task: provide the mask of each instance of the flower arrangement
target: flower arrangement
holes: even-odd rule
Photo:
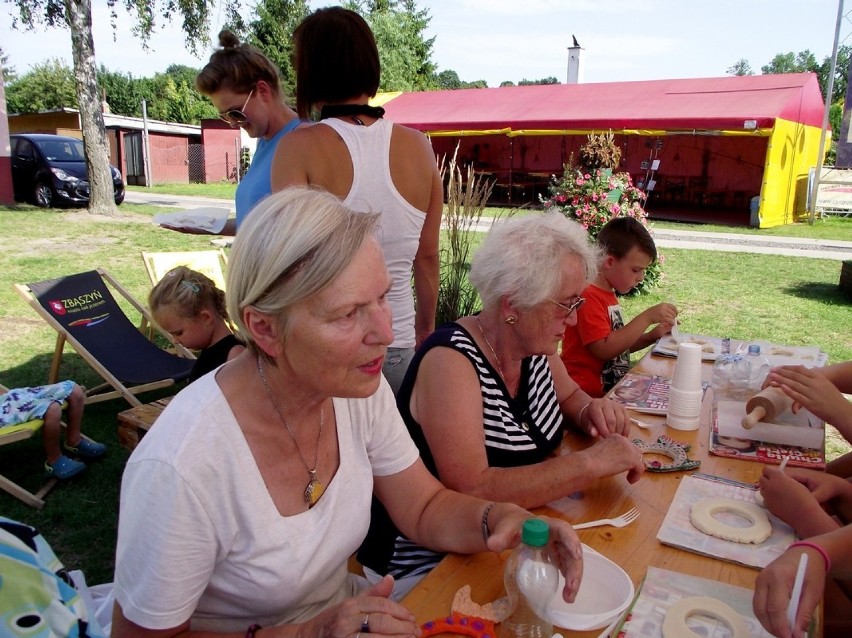
[[[590,135],[590,142],[580,151],[586,166],[577,166],[572,155],[561,176],[553,176],[548,189],[550,196],[540,198],[545,210],[558,210],[569,218],[581,224],[588,232],[591,239],[595,239],[603,226],[612,218],[620,216],[632,216],[648,227],[647,214],[642,205],[646,198],[646,194],[634,186],[630,175],[625,172],[616,172],[611,168],[602,168],[599,161],[600,155],[589,151],[604,148],[608,145],[600,140],[612,142],[612,136],[605,134],[601,136]],[[656,285],[663,275],[662,271],[663,255],[658,253],[658,259],[646,270],[645,279],[630,294],[645,294]]]

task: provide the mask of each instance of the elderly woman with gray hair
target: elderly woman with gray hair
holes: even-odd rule
[[[532,515],[517,505],[484,500],[448,490],[426,470],[396,408],[392,391],[382,375],[382,363],[393,334],[387,296],[390,280],[376,236],[377,215],[348,211],[334,195],[303,189],[288,189],[264,199],[245,221],[232,249],[227,282],[228,308],[247,344],[246,351],[177,394],[129,459],[122,482],[112,636],[167,636],[218,633],[251,638],[310,636],[339,638],[418,635],[413,614],[388,598],[394,582],[389,577],[370,587],[347,572],[347,562],[368,529],[371,494],[375,493],[399,528],[409,537],[431,548],[457,552],[500,551],[518,543],[522,522]],[[552,542],[567,583],[562,595],[571,602],[579,586],[583,558],[578,538],[566,521],[550,520]]]
[[[583,302],[581,292],[595,274],[599,256],[582,227],[557,213],[531,215],[496,223],[473,258],[469,279],[482,298],[483,311],[437,328],[417,352],[398,394],[398,406],[427,467],[449,488],[481,498],[512,502],[525,507],[539,506],[582,489],[598,479],[625,472],[627,480],[634,483],[645,471],[640,450],[625,437],[630,427],[629,415],[621,405],[607,399],[591,399],[569,376],[556,351],[566,326],[576,322],[576,310]],[[358,556],[372,578],[388,572],[399,578],[425,573],[441,556],[424,550],[391,527],[376,503],[369,536]],[[552,454],[559,446],[567,423],[597,439],[594,444],[581,451],[561,456]],[[402,583],[396,593],[405,592]]]

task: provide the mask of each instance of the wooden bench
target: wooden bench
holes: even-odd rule
[[[142,436],[149,430],[173,397],[166,397],[147,404],[123,411],[118,416],[118,436],[120,444],[131,451],[135,448]]]

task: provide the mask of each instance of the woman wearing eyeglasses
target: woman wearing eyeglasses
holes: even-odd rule
[[[257,202],[271,193],[270,170],[275,150],[281,138],[301,123],[294,111],[287,106],[281,93],[277,67],[255,47],[241,43],[231,31],[223,30],[219,35],[220,49],[215,52],[196,78],[196,89],[208,96],[222,119],[233,127],[241,127],[250,137],[258,139],[251,166],[240,182],[235,195],[236,219],[229,219],[220,234],[233,236],[242,222]]]
[[[570,494],[601,478],[626,472],[627,481],[636,482],[645,470],[639,449],[626,438],[630,427],[629,415],[621,405],[608,399],[591,399],[569,376],[556,351],[566,326],[576,322],[576,310],[583,302],[580,294],[597,269],[598,254],[582,227],[555,212],[497,222],[473,258],[469,279],[483,300],[482,312],[439,327],[417,351],[403,383],[396,403],[428,469],[451,489],[483,498],[509,501],[530,509]],[[436,564],[441,556],[414,545],[396,532],[375,502],[370,532],[357,558],[375,574],[391,573],[398,579],[422,574]],[[554,456],[568,424],[596,439],[590,447],[568,455]],[[405,593],[404,583],[394,593]]]

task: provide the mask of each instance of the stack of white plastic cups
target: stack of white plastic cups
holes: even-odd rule
[[[668,410],[666,420],[670,427],[680,430],[694,430],[699,429],[701,406],[703,394],[701,376],[701,344],[685,342],[679,345],[677,360],[669,394]]]

